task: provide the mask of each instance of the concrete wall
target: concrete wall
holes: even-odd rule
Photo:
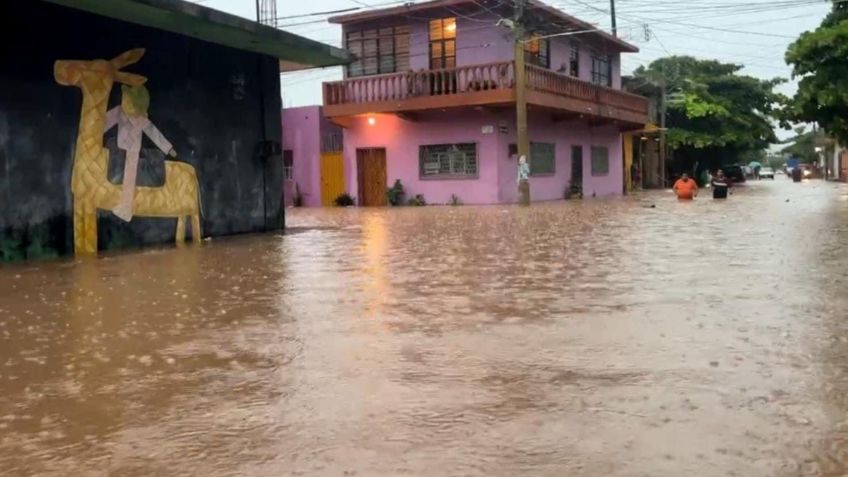
[[[418,194],[423,194],[429,203],[446,203],[454,193],[468,204],[512,203],[517,201],[517,163],[508,154],[509,144],[516,142],[514,116],[508,111],[497,113],[470,110],[460,113],[441,113],[428,115],[415,122],[406,121],[391,115],[374,115],[376,122],[372,127],[365,118],[357,118],[352,127],[345,130],[345,159],[347,186],[352,195],[357,196],[356,148],[385,148],[387,156],[388,186],[399,178],[403,183],[408,197]],[[583,145],[583,190],[586,197],[620,195],[623,187],[623,162],[620,133],[613,127],[590,127],[581,121],[554,123],[548,115],[531,115],[529,127],[531,141],[554,143],[556,162],[555,175],[531,178],[531,198],[540,201],[561,199],[571,178],[571,145]],[[479,176],[474,179],[444,180],[420,179],[419,174],[419,146],[423,145],[476,142],[479,161]],[[591,175],[591,145],[608,147],[610,155],[610,173],[597,177]],[[487,135],[482,132],[484,126],[492,126],[495,132]]]
[[[457,18],[457,66],[475,65],[489,63],[514,61],[514,54],[512,34],[508,28],[494,25],[500,17],[492,15],[480,15],[473,17],[480,20],[475,21],[462,17]]]
[[[264,160],[258,152],[263,140],[280,141],[280,102],[277,60],[38,1],[0,3],[0,18],[17,20],[4,23],[3,34],[16,47],[4,49],[0,70],[0,214],[0,260],[62,255],[73,252],[71,175],[82,106],[81,88],[57,84],[54,74],[55,61],[109,59],[135,47],[147,49],[140,61],[124,69],[147,77],[151,101],[148,116],[175,148],[179,160],[193,165],[199,180],[204,235],[220,235],[267,230],[282,227],[282,170],[280,158]],[[127,224],[106,211],[99,212],[98,239],[101,250],[173,242],[176,218],[136,218]],[[142,148],[138,185],[156,187],[165,183],[163,153],[145,138]],[[109,151],[108,170],[98,180],[121,183],[125,152],[116,147],[114,128],[104,135],[103,142]],[[120,85],[112,87],[108,108],[120,104]]]

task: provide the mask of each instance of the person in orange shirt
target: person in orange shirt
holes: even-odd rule
[[[696,197],[698,189],[696,182],[688,176],[685,172],[674,184],[673,189],[679,199],[684,200],[690,200]]]

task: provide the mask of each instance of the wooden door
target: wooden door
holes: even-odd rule
[[[321,153],[321,204],[324,206],[333,206],[336,198],[340,195],[345,192],[344,175],[343,156],[341,152]]]
[[[386,191],[387,187],[386,152],[384,148],[375,149],[357,149],[357,165],[358,175],[359,205],[364,206],[383,206],[387,205]]]
[[[848,151],[843,151],[840,155],[840,163],[839,180],[844,182],[848,181]]]

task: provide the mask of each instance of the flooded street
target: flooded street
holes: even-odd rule
[[[215,240],[201,246],[136,252],[85,262],[62,261],[0,267],[0,471],[3,475],[516,476],[680,476],[842,476],[848,470],[848,187],[817,181],[794,184],[779,175],[777,181],[744,186],[723,204],[704,196],[693,203],[677,202],[669,192],[651,192],[620,199],[535,204],[530,210],[504,206],[377,209],[300,209],[288,211],[289,234]]]

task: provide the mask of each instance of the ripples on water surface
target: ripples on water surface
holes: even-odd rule
[[[0,467],[4,475],[551,475],[844,475],[848,470],[848,336],[846,332],[848,279],[848,189],[821,182],[794,184],[780,180],[746,187],[724,204],[705,199],[680,204],[665,193],[647,193],[624,199],[538,204],[529,209],[495,207],[293,210],[288,214],[289,234],[216,240],[199,248],[167,249],[111,256],[88,262],[59,262],[0,267]]]

